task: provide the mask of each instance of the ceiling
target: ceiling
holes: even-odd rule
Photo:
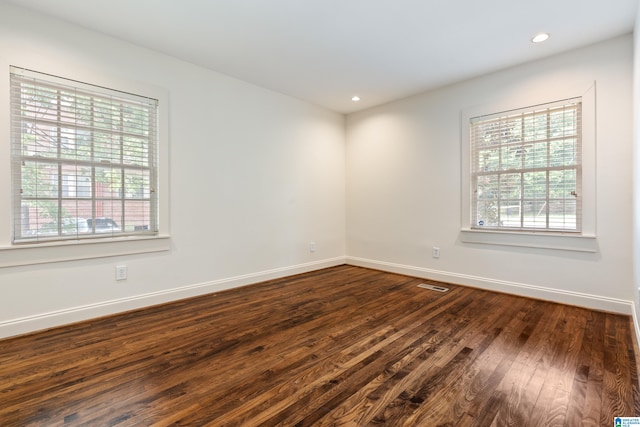
[[[445,85],[631,32],[635,21],[638,0],[262,0],[2,0],[49,15],[170,55],[233,77],[343,113],[349,113]],[[549,32],[552,38],[541,44],[530,43],[531,36],[539,32]],[[361,102],[350,101],[355,94],[361,97]]]

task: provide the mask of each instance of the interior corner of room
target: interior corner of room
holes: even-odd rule
[[[377,18],[391,21],[388,32],[380,31],[375,20],[359,22],[359,28],[381,37],[374,46],[350,31],[350,23],[337,17],[361,11],[355,3],[332,1],[305,5],[276,1],[307,20],[292,23],[264,2],[239,25],[210,25],[205,16],[189,17],[209,30],[210,41],[194,38],[188,47],[172,26],[188,16],[186,6],[174,17],[140,20],[137,34],[129,20],[108,20],[119,8],[144,9],[124,0],[95,3],[102,16],[81,14],[81,0],[67,0],[67,17],[51,3],[34,0],[0,0],[0,341],[88,321],[104,324],[107,317],[149,308],[170,324],[165,304],[224,295],[225,304],[261,310],[245,300],[262,297],[276,308],[280,289],[293,302],[305,278],[331,278],[321,289],[330,293],[344,311],[334,327],[347,320],[349,311],[370,290],[379,313],[352,315],[363,323],[393,315],[378,293],[399,291],[394,302],[408,310],[422,308],[421,293],[451,287],[453,293],[425,297],[424,307],[439,311],[438,297],[459,312],[497,323],[499,316],[470,303],[478,294],[507,311],[528,338],[522,319],[533,316],[552,340],[594,324],[612,340],[630,323],[636,354],[640,333],[640,9],[622,32],[584,29],[569,48],[554,50],[564,31],[550,32],[541,44],[532,31],[521,45],[512,40],[532,23],[505,24],[504,55],[483,58],[481,50],[498,29],[485,27],[486,33],[443,36],[442,43],[403,38],[403,33],[438,24],[433,16],[390,13]],[[13,68],[35,71],[53,78],[118,91],[123,97],[152,96],[158,111],[158,162],[151,172],[133,161],[81,158],[65,165],[47,164],[58,193],[35,192],[33,207],[42,200],[59,204],[48,211],[32,207],[31,214],[55,228],[49,236],[45,226],[24,227],[22,240],[16,238],[23,191],[14,181],[21,160],[15,149],[12,118],[10,73]],[[85,167],[93,204],[85,215],[74,215],[76,238],[64,237],[61,199],[82,201],[83,194],[64,195],[63,167]],[[108,204],[144,201],[158,217],[132,222],[128,231],[94,208]],[[383,344],[392,346],[394,327],[380,323],[379,328],[340,351],[361,347],[354,364],[375,363]],[[470,135],[474,121],[489,124],[499,116],[519,117],[493,133],[509,134],[497,148]],[[398,81],[429,73],[430,61],[446,64],[452,77],[391,88],[383,84],[388,74]],[[475,337],[441,365],[455,367],[494,338],[489,334]],[[550,146],[578,141],[581,161],[568,166],[565,157],[553,164]],[[419,347],[439,333],[435,329],[418,339],[411,334],[421,320],[415,311],[403,318],[403,339],[416,339]],[[552,136],[553,113],[537,114],[540,105],[576,119],[557,126],[574,129],[570,136]],[[545,125],[544,138],[526,141],[526,119],[536,115]],[[103,167],[121,187],[97,193],[95,170]],[[358,43],[362,68],[337,68]],[[242,12],[231,1],[225,7],[201,4],[213,20],[216,6],[230,18]],[[221,335],[217,341],[255,356],[266,346],[246,347]],[[136,193],[124,183],[128,174],[144,176],[148,185]],[[555,199],[554,176],[579,187]],[[348,296],[336,289],[341,271],[353,275]],[[307,34],[322,28],[323,40],[290,37],[284,28]],[[279,44],[300,49],[285,60],[270,49]],[[358,69],[380,79],[369,95]],[[525,158],[536,150],[546,151],[544,167]],[[305,68],[325,77],[315,85],[303,80]],[[294,342],[309,351],[323,337],[314,337]],[[437,324],[465,328],[465,321],[452,316]],[[430,390],[427,385],[414,396],[411,405],[420,405]],[[565,323],[554,303],[567,305],[572,317]],[[276,316],[282,330],[297,326],[293,320]],[[121,122],[117,137],[137,139]],[[173,399],[184,392],[179,384],[162,396]],[[316,55],[331,51],[335,60],[317,63]],[[585,372],[576,368],[567,381],[579,383]],[[482,64],[475,74],[464,74],[466,63]],[[523,5],[500,0],[504,13]],[[624,365],[630,381],[637,380],[637,368]],[[89,134],[100,130],[82,123],[73,125]],[[97,228],[97,220],[110,221],[108,234]],[[409,7],[428,8],[431,4],[401,0]],[[615,5],[599,0],[591,3],[606,11]],[[170,30],[146,34],[162,21]],[[532,191],[527,185],[541,175],[544,182]],[[318,317],[323,302],[309,299]],[[377,58],[384,53],[376,69],[363,63]],[[394,60],[415,57],[415,67]],[[264,379],[275,372],[265,369],[254,373]],[[619,348],[609,342],[608,362]],[[156,2],[154,8],[172,8],[171,2]],[[46,164],[41,154],[33,154],[33,163]],[[511,296],[530,298],[532,310],[522,301]],[[394,8],[389,1],[376,0],[377,5]],[[340,383],[321,377],[328,388]],[[62,418],[77,423],[77,413]],[[56,94],[48,102],[63,105]],[[296,319],[313,316],[303,310]],[[299,409],[303,401],[286,403]],[[494,327],[496,335],[510,328]],[[489,398],[505,399],[503,391]],[[429,47],[429,59],[419,55]],[[79,235],[78,219],[86,229]],[[287,358],[274,352],[272,360]],[[480,16],[487,12],[470,6]]]
[[[106,250],[94,245],[12,249],[8,234],[0,236],[0,336],[9,336],[94,317],[345,263],[363,266],[637,316],[638,288],[636,253],[637,181],[637,103],[638,47],[630,33],[474,77],[383,104],[340,113],[138,46],[6,3],[2,3],[2,64],[45,70],[55,75],[138,82],[163,89],[167,99],[162,108],[167,122],[165,212],[162,242],[117,243],[125,249]],[[491,103],[516,105],[538,99],[552,100],[565,93],[579,93],[591,85],[597,87],[594,116],[593,182],[588,239],[539,235],[522,243],[518,236],[480,233],[467,229],[460,197],[465,190],[461,167],[460,118],[464,111]],[[3,168],[0,192],[2,224],[10,220],[9,168]],[[115,267],[127,266],[127,280],[114,281]],[[3,128],[8,129],[6,101],[0,105]],[[7,164],[8,149],[0,151],[0,161]],[[9,135],[3,131],[0,141],[6,147]],[[7,88],[1,87],[0,96],[8,98]]]

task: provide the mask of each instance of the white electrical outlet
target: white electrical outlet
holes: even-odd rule
[[[316,242],[312,241],[309,244],[309,252],[311,253],[315,253],[317,249],[316,246]]]
[[[120,281],[128,279],[127,278],[127,268],[126,264],[121,266],[116,266],[116,278],[115,276],[116,281]]]
[[[440,248],[434,246],[432,249],[432,257],[437,259],[438,258],[440,257]]]

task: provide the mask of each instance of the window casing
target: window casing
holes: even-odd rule
[[[581,97],[567,100],[470,118],[470,131],[471,229],[517,231],[582,232],[582,106]]]
[[[157,116],[157,100],[12,67],[11,72],[11,131],[12,147],[13,243],[30,243],[137,235],[158,235],[157,158],[158,145]]]

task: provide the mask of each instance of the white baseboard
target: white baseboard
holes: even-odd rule
[[[176,288],[93,304],[59,310],[0,322],[0,338],[5,338],[99,317],[178,300],[191,297],[207,294],[260,282],[345,264],[345,257],[334,258],[259,272]]]
[[[635,302],[632,302],[632,317],[635,335],[636,335],[636,342],[637,346],[640,346],[640,326],[638,317],[635,305]],[[636,357],[639,357],[640,355],[639,351],[640,349],[636,347]]]
[[[375,269],[422,278],[429,279],[488,290],[533,298],[593,309],[635,316],[635,312],[632,301],[625,300],[538,286],[486,278],[431,269],[347,256],[346,260],[347,264]]]
[[[640,343],[640,321],[637,317],[633,302],[601,296],[573,292],[513,282],[504,281],[425,268],[354,257],[338,257],[319,261],[269,270],[145,294],[50,312],[0,322],[0,339],[99,317],[215,292],[269,280],[340,265],[347,264],[478,288],[517,295],[628,315],[632,316],[637,337]]]

